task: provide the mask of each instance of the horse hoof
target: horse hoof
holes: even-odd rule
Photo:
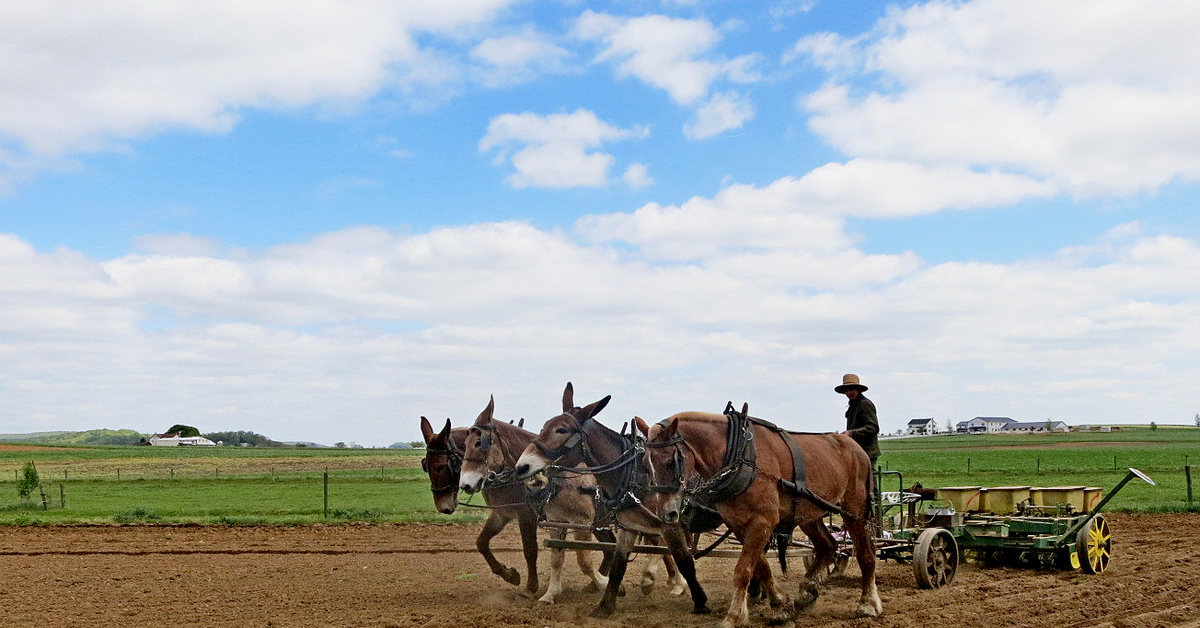
[[[695,606],[691,612],[693,614],[704,615],[711,614],[712,610],[705,605],[701,605],[699,606]]]
[[[516,570],[510,567],[505,569],[499,574],[504,581],[515,586],[520,585],[521,581],[520,573]]]
[[[799,611],[805,609],[811,606],[816,602],[819,595],[819,591],[815,585],[811,583],[802,583],[799,592],[794,604],[795,611]]]
[[[590,581],[583,589],[583,591],[589,593],[599,592],[603,588],[594,581]]]
[[[551,596],[552,595],[547,594],[538,599],[538,602],[546,604],[555,604],[555,597]]]
[[[856,610],[858,617],[878,618],[882,613],[882,609],[881,605],[877,606],[870,603],[865,602],[860,604]]]
[[[624,597],[626,594],[626,588],[622,585],[621,585],[618,590],[617,595],[620,597]]]

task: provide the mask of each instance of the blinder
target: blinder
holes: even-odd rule
[[[670,482],[663,484],[651,483],[646,487],[652,492],[670,494],[680,492],[683,486],[683,478],[685,470],[685,464],[682,444],[683,440],[681,436],[677,435],[668,441],[654,442],[644,441],[644,446],[648,449],[653,449],[669,447],[674,447],[670,470],[673,477]]]
[[[463,453],[454,447],[453,443],[448,440],[444,449],[426,449],[427,456],[421,460],[423,471],[430,472],[428,458],[428,454],[444,454],[447,458],[447,466],[449,467],[451,479],[448,484],[441,486],[434,485],[431,480],[431,492],[436,493],[440,493],[458,489],[458,479],[460,475],[463,461]]]

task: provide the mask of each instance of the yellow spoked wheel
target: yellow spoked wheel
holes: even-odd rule
[[[1106,519],[1101,515],[1097,515],[1090,523],[1078,532],[1076,546],[1076,550],[1079,560],[1080,566],[1085,573],[1094,574],[1103,572],[1107,567],[1111,558],[1111,534]]]

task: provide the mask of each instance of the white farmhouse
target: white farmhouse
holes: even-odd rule
[[[172,432],[167,434],[156,434],[151,436],[149,440],[150,445],[155,446],[217,446],[214,442],[201,436],[182,437]]]
[[[908,423],[905,433],[907,435],[930,435],[936,433],[936,425],[933,418],[919,418],[917,419],[911,419]]]

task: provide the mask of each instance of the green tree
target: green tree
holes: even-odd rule
[[[21,500],[27,500],[35,489],[40,485],[40,480],[38,472],[33,461],[29,461],[24,466],[17,483],[17,487],[18,495]]]
[[[1152,431],[1157,430],[1157,426],[1156,422],[1152,421],[1150,423],[1150,428]]]
[[[200,431],[194,427],[180,424],[176,424],[169,429],[167,433],[175,433],[177,436],[186,437],[200,436]]]

